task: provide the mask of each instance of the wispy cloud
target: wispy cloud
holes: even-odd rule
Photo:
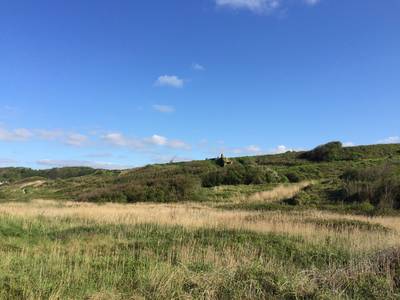
[[[281,0],[215,0],[217,6],[230,8],[233,9],[244,9],[252,11],[257,13],[264,12],[269,10],[273,10],[279,7],[281,3]]]
[[[65,142],[67,145],[79,147],[83,146],[88,143],[89,139],[86,135],[73,133],[75,134],[70,134],[66,136]]]
[[[280,154],[285,153],[289,151],[293,151],[293,149],[286,147],[288,146],[282,145],[280,145],[275,148],[267,152],[270,154]]]
[[[146,138],[145,140],[147,143],[159,146],[163,146],[167,145],[168,141],[168,139],[166,137],[155,134],[156,135],[151,136],[150,138]]]
[[[165,86],[177,88],[182,88],[184,85],[184,80],[179,78],[178,76],[172,75],[165,75],[158,77],[158,78],[155,83],[155,86],[159,86],[161,87]]]
[[[5,106],[0,106],[0,120],[3,120],[12,119],[18,115],[19,113],[19,111],[17,107],[12,106],[8,105],[3,105]]]
[[[65,132],[61,130],[33,129],[21,128],[15,129],[11,129],[0,128],[0,141],[11,142],[25,142],[33,140],[57,141],[66,144],[66,145],[78,147],[86,145],[89,141],[89,137],[83,134],[77,133],[71,133]]]
[[[189,150],[191,149],[191,146],[185,142],[180,140],[172,139],[156,134],[149,137],[143,138],[137,138],[127,137],[121,133],[115,132],[117,133],[110,133],[103,136],[102,139],[109,144],[114,146],[123,147],[129,148],[135,150],[151,150],[150,147],[165,147],[174,149]]]
[[[356,145],[352,142],[344,142],[343,145],[343,147],[353,147]]]
[[[255,145],[251,145],[241,148],[234,148],[228,151],[236,154],[244,154],[242,155],[249,154],[259,154],[263,151],[262,150],[259,146]]]
[[[379,141],[378,142],[378,143],[385,144],[395,144],[400,143],[400,136],[392,136],[387,138],[386,138]]]
[[[36,130],[35,133],[37,137],[44,140],[48,140],[53,141],[51,140],[56,140],[63,137],[66,134],[61,130],[57,130],[59,129],[54,130],[40,129],[38,130]]]
[[[314,5],[318,4],[320,1],[321,0],[304,0],[306,4],[313,6]]]
[[[85,155],[85,157],[90,158],[108,158],[113,157],[113,154],[108,152],[100,152],[98,153],[90,153]]]
[[[214,0],[218,7],[224,7],[237,10],[241,9],[250,11],[254,13],[265,13],[272,12],[279,9],[284,7],[290,5],[290,1],[286,0]],[[298,0],[303,2],[304,5],[314,6],[318,4],[321,0]]]
[[[13,159],[4,158],[0,158],[0,166],[13,166],[19,162]]]
[[[185,142],[180,140],[168,140],[168,144],[167,142],[168,147],[175,149],[191,150],[191,146]]]
[[[3,128],[0,128],[0,141],[26,141],[32,138],[34,135],[32,131],[28,129],[22,128],[12,130],[8,130]]]
[[[196,71],[204,71],[205,69],[206,68],[202,65],[198,63],[193,63],[192,65],[192,69],[194,69]]]
[[[173,163],[189,161],[193,160],[193,158],[176,156],[177,155],[155,155],[154,157],[153,155],[152,161],[155,163]]]
[[[236,156],[241,155],[245,156],[246,155],[257,155],[262,154],[263,151],[262,148],[256,145],[250,145],[242,147],[231,147],[225,146],[223,141],[220,141],[219,144],[222,145],[213,149],[210,149],[210,152],[216,154],[223,153],[226,155],[232,155]]]
[[[156,104],[151,107],[156,111],[163,113],[171,113],[175,112],[175,108],[174,107],[169,105],[164,105]]]

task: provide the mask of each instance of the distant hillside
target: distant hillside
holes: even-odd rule
[[[28,168],[20,168],[0,168],[0,181],[10,181],[12,182],[20,180],[31,177],[43,177],[49,179],[64,179],[76,177],[83,176],[95,173],[97,170],[87,167],[72,167],[56,168],[45,170],[35,170]]]
[[[105,202],[109,201],[127,203],[149,201],[158,202],[191,201],[206,201],[215,196],[216,191],[215,187],[226,186],[237,187],[238,194],[247,185],[249,190],[259,190],[259,186],[293,183],[311,179],[318,182],[295,199],[288,199],[287,204],[307,206],[332,206],[339,202],[351,205],[368,203],[378,209],[400,209],[400,144],[345,147],[339,142],[333,142],[317,147],[311,151],[289,152],[282,154],[232,158],[232,164],[223,166],[216,160],[209,160],[150,165],[145,167],[122,171],[97,170],[85,167],[65,168],[46,170],[34,170],[23,168],[10,168],[0,169],[0,181],[10,182],[0,188],[3,197],[13,198],[46,197],[60,199],[70,199],[78,201]],[[15,187],[22,181],[38,177],[47,181],[39,187],[24,190],[23,197]]]

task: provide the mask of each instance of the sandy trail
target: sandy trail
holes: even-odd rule
[[[46,183],[46,181],[44,180],[37,180],[35,181],[30,182],[26,183],[25,183],[21,185],[20,186],[21,189],[29,187],[39,187]]]

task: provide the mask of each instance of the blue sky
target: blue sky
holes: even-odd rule
[[[33,1],[3,0],[0,4],[0,166],[14,165],[41,168],[69,165],[86,165],[109,168],[127,167],[174,160],[201,159],[215,156],[222,152],[232,156],[282,152],[292,149],[308,149],[327,141],[338,140],[349,144],[400,143],[400,2],[396,0],[179,0],[114,1],[98,0],[37,0]]]

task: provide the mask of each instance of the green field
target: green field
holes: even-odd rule
[[[308,152],[290,152],[278,155],[234,158],[231,165],[223,166],[215,160],[148,166],[131,170],[118,171],[96,170],[88,168],[66,168],[47,170],[34,170],[19,168],[0,168],[0,299],[400,299],[400,145],[380,145],[342,148],[340,144],[332,143]]]

